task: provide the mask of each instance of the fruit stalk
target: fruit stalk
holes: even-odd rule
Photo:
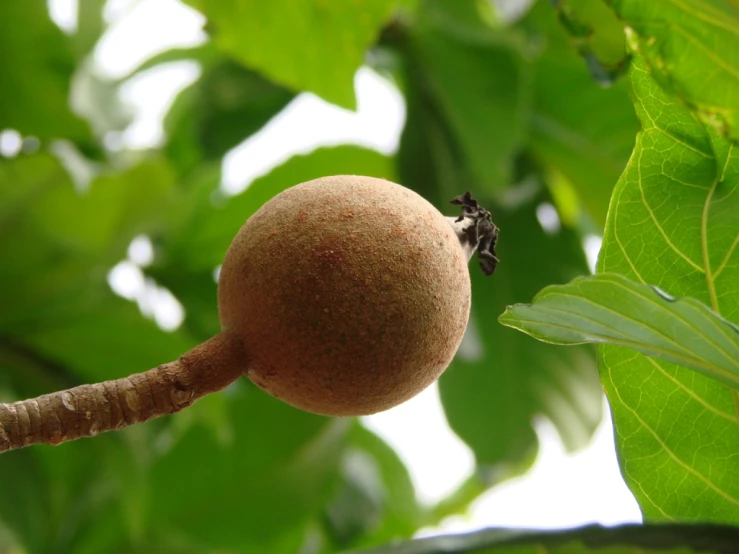
[[[223,389],[244,373],[244,356],[240,339],[233,334],[221,333],[182,355],[175,361],[161,365],[148,371],[115,380],[80,386],[18,402],[0,404],[0,453],[40,443],[55,445],[80,438],[92,436],[177,412],[187,407],[204,395]]]

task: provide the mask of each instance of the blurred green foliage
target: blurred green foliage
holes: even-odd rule
[[[478,471],[436,507],[419,504],[407,469],[389,446],[357,420],[335,420],[303,413],[274,400],[244,380],[174,416],[90,440],[10,452],[0,456],[0,552],[51,553],[330,552],[375,546],[410,537],[420,528],[461,510],[486,489],[529,468],[538,451],[532,418],[548,417],[569,450],[585,446],[600,420],[602,394],[594,350],[584,345],[565,349],[537,342],[496,322],[508,304],[528,301],[543,287],[589,273],[583,241],[605,231],[604,269],[630,274],[651,267],[650,283],[673,271],[674,290],[700,296],[705,293],[687,268],[688,281],[664,257],[647,216],[638,215],[634,173],[669,163],[658,156],[629,161],[639,127],[667,129],[660,151],[685,147],[712,157],[707,164],[730,158],[737,127],[738,48],[736,3],[718,0],[671,2],[534,2],[513,21],[502,19],[488,0],[403,0],[187,1],[206,16],[207,43],[157,54],[118,82],[102,76],[91,59],[106,28],[101,0],[79,0],[76,31],[63,32],[50,20],[44,0],[0,3],[0,323],[0,401],[11,401],[83,383],[119,377],[167,362],[218,331],[215,272],[235,232],[262,203],[287,187],[319,176],[348,173],[384,177],[413,188],[451,216],[447,201],[466,190],[491,209],[501,230],[499,271],[485,280],[473,265],[473,304],[469,333],[439,387],[448,423],[474,452]],[[725,391],[666,367],[663,378],[619,351],[602,349],[601,375],[614,405],[622,468],[648,516],[737,522],[737,422],[706,414],[732,411]],[[234,196],[223,193],[221,163],[227,153],[270,123],[296,95],[308,91],[344,108],[355,108],[354,74],[366,64],[401,90],[407,110],[398,153],[389,156],[354,144],[325,147],[287,160]],[[164,119],[165,141],[144,150],[121,149],[115,142],[132,118],[118,93],[128,80],[185,59],[199,64],[200,76],[177,96]],[[135,269],[153,287],[169,291],[184,307],[184,321],[175,331],[162,331],[144,306],[115,294],[108,281],[111,269],[125,259],[132,239],[143,234],[152,241],[154,260]],[[667,193],[691,168],[677,167],[672,176],[653,172],[665,221],[685,200]],[[559,214],[554,222],[541,219],[542,208]],[[736,298],[736,287],[727,284],[722,296]],[[7,148],[14,136],[21,141],[18,152]],[[634,266],[627,262],[630,255],[647,257]],[[645,152],[644,133],[633,155]],[[674,428],[692,429],[689,441]],[[622,245],[615,238],[616,225],[623,229]],[[681,456],[670,461],[674,440]]]

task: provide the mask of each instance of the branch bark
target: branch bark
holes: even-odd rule
[[[236,335],[221,333],[186,353],[177,360],[140,373],[116,380],[80,386],[22,401],[0,405],[0,453],[10,450],[41,443],[54,445],[84,437],[94,436],[102,432],[118,429],[182,410],[204,395],[223,389],[246,372],[247,360],[240,340]]]

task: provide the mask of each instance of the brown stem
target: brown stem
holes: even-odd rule
[[[89,385],[84,385],[22,401],[0,405],[0,453],[38,443],[57,444],[121,428],[182,410],[204,395],[223,389],[246,372],[246,360],[240,339],[232,334],[221,333],[186,353],[177,360],[147,371],[116,380]]]

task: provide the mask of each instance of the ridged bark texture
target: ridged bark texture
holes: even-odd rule
[[[0,453],[38,443],[57,444],[117,429],[182,410],[204,395],[223,389],[245,372],[245,359],[240,339],[234,335],[221,333],[183,355],[177,360],[147,371],[116,380],[80,386],[27,400],[0,405]]]

